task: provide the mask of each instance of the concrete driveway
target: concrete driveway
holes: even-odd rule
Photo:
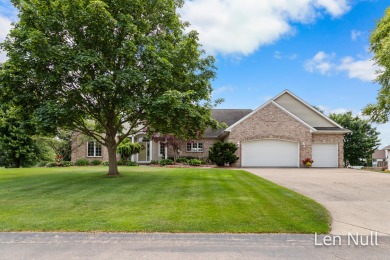
[[[331,214],[333,220],[331,234],[338,235],[347,235],[349,232],[353,234],[357,232],[362,235],[366,235],[373,231],[378,233],[378,235],[390,235],[390,174],[348,169],[312,169],[300,168],[295,169],[251,168],[245,170],[302,194],[315,200],[327,208]]]

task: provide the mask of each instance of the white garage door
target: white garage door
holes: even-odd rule
[[[296,142],[292,142],[276,140],[256,140],[258,141],[242,142],[242,166],[245,167],[299,167],[299,144]]]
[[[314,161],[312,167],[338,167],[338,145],[336,144],[312,144],[312,158]]]

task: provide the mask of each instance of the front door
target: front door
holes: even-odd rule
[[[146,136],[144,137],[139,137],[139,142],[142,146],[142,147],[138,155],[138,162],[149,162],[150,160],[150,141]]]

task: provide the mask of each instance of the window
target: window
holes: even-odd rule
[[[203,152],[203,143],[187,143],[187,152]]]
[[[102,155],[102,148],[101,144],[98,143],[93,141],[89,141],[88,144],[88,157],[101,157]]]
[[[160,156],[165,157],[165,143],[160,142],[159,145],[159,152]]]

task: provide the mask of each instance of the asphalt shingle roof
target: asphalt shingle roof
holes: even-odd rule
[[[253,111],[254,110],[248,109],[212,109],[212,118],[216,119],[218,122],[225,123],[228,127],[230,126],[244,117]],[[217,137],[223,132],[225,128],[222,128],[215,131],[210,130],[212,129],[207,129],[205,132],[205,137]]]

